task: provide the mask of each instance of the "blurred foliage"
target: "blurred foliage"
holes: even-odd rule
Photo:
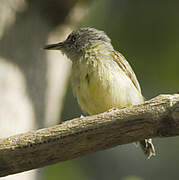
[[[93,2],[89,8],[89,13],[85,20],[81,23],[81,26],[89,26],[104,30],[109,35],[116,50],[122,52],[133,68],[141,85],[143,94],[145,97],[150,98],[163,93],[174,93],[179,91],[179,80],[178,82],[179,73],[178,69],[179,65],[179,55],[178,51],[179,43],[179,23],[178,19],[179,15],[179,1],[174,0],[172,1],[153,0],[149,1],[133,0],[99,0]],[[146,160],[140,149],[132,145],[127,145],[121,146],[108,150],[102,152],[98,152],[78,159],[75,162],[80,164],[87,175],[90,179],[97,180],[121,179],[130,180],[137,180],[141,179],[150,180],[159,180],[178,179],[179,177],[178,169],[179,163],[178,151],[179,146],[178,137],[173,138],[154,139],[154,143],[156,147],[157,156],[149,160]],[[69,87],[64,104],[64,110],[62,115],[62,119],[65,120],[73,118],[81,115],[81,112],[72,94],[71,88]],[[73,174],[73,180],[77,177],[74,171],[68,172]],[[61,175],[58,179],[63,179]],[[63,166],[64,162],[59,164]],[[61,166],[56,165],[56,168]],[[71,169],[76,168],[76,165]],[[59,173],[61,170],[59,167]],[[66,168],[68,169],[68,164]]]
[[[142,180],[144,179],[134,176],[128,176],[123,179],[121,180]]]
[[[65,180],[88,180],[87,176],[82,172],[84,172],[82,168],[78,165],[80,164],[78,163],[73,160],[74,161],[69,161],[62,163],[51,166],[50,167],[46,169],[45,174],[45,179],[48,180],[60,180],[58,179]]]

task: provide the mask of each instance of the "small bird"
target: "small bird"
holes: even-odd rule
[[[90,115],[101,113],[106,111],[112,108],[123,108],[128,106],[133,105],[139,104],[144,102],[144,97],[142,96],[141,89],[135,74],[127,61],[123,55],[114,49],[111,43],[111,39],[107,36],[105,32],[92,28],[80,28],[74,31],[69,35],[65,41],[54,44],[46,45],[43,49],[50,50],[59,50],[67,56],[72,62],[72,87],[74,95],[77,97],[77,100],[83,112],[87,113]],[[149,158],[153,155],[155,155],[155,150],[151,139],[146,139],[139,142],[142,149],[145,155]]]

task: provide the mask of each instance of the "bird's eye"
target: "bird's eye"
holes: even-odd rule
[[[76,36],[72,35],[74,36],[71,36],[71,41],[75,42],[76,40]]]

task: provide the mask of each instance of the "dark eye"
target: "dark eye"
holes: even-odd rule
[[[77,36],[72,35],[71,37],[71,41],[75,42],[77,38],[75,37]]]

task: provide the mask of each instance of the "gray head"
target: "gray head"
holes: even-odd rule
[[[69,58],[73,61],[79,58],[85,51],[86,50],[97,44],[101,43],[105,43],[109,45],[110,45],[111,41],[109,37],[102,31],[92,28],[81,28],[74,31],[69,35],[65,41],[55,44],[48,45],[43,49],[56,50],[60,50],[65,54],[66,54],[68,58]]]

